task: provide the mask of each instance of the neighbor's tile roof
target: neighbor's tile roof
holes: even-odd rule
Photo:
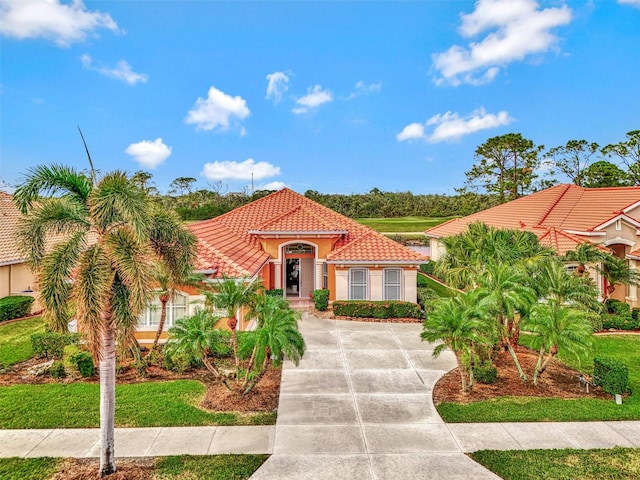
[[[540,244],[543,246],[552,248],[558,255],[563,255],[570,251],[575,250],[578,245],[585,243],[586,240],[582,237],[565,232],[554,227],[548,228],[537,228],[531,229],[539,238]],[[605,252],[610,253],[609,249],[600,245],[595,246]]]
[[[18,209],[13,202],[12,196],[0,191],[0,264],[22,262],[24,257],[20,251],[17,242],[17,232],[19,223],[22,216]]]
[[[217,269],[217,275],[224,274],[233,277],[256,274],[264,263],[271,257],[262,250],[258,237],[250,232],[336,232],[341,235],[328,259],[362,261],[399,261],[416,262],[425,261],[426,257],[422,256],[365,226],[311,200],[289,189],[283,189],[213,219],[190,224],[188,227],[198,239],[198,258],[196,262],[196,270],[206,270]],[[353,244],[353,249],[347,248]]]
[[[640,187],[583,188],[572,184],[562,184],[462,218],[451,220],[426,231],[427,236],[438,238],[460,233],[466,229],[469,224],[479,221],[498,228],[525,229],[539,229],[540,234],[552,228],[564,232],[563,238],[558,240],[561,249],[572,241],[569,232],[588,232],[596,230],[599,226],[621,214],[623,210],[640,201]],[[574,237],[583,244],[588,238]],[[630,217],[640,221],[636,212]],[[557,234],[547,233],[552,236]]]

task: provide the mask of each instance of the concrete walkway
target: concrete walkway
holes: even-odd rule
[[[252,477],[257,480],[278,479],[377,479],[494,479],[498,477],[469,459],[464,453],[484,449],[579,448],[604,448],[616,446],[640,446],[640,422],[444,424],[433,406],[431,395],[433,386],[439,377],[456,365],[452,353],[444,352],[437,360],[431,356],[434,346],[419,341],[420,325],[352,322],[305,318],[300,325],[308,350],[298,368],[289,363],[284,364],[277,424],[273,426],[139,428],[116,429],[116,456],[121,457],[154,456],[181,454],[199,455],[225,453],[267,453],[272,455]],[[92,457],[98,455],[99,433],[98,429],[62,429],[58,430],[0,430],[0,457],[34,457],[39,456]]]

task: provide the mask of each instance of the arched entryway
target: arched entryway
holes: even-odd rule
[[[308,298],[315,288],[315,269],[316,247],[311,244],[303,242],[287,243],[282,246],[282,251],[284,260],[282,263],[283,272],[282,273],[284,294],[286,298],[296,299],[297,298]]]
[[[630,246],[625,243],[613,243],[609,242],[605,244],[605,245],[612,250],[613,255],[618,258],[625,259],[630,250]],[[629,285],[624,285],[616,284],[614,290],[609,294],[609,298],[618,300],[624,302],[629,295]],[[605,290],[608,286],[605,279],[603,279],[603,287]],[[627,263],[630,261],[626,259]]]

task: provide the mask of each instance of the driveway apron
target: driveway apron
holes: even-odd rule
[[[401,479],[494,479],[499,478],[464,455],[460,446],[438,415],[431,398],[432,388],[438,378],[455,366],[455,358],[450,351],[443,352],[438,359],[431,356],[435,345],[422,342],[419,336],[421,325],[415,324],[371,323],[320,319],[306,317],[299,323],[308,349],[298,367],[288,362],[284,364],[273,454],[251,478],[257,480],[277,479],[281,480],[362,479],[388,480]]]

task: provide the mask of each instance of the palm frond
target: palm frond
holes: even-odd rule
[[[85,204],[92,188],[90,180],[84,175],[78,172],[73,168],[61,165],[55,164],[49,166],[43,165],[29,169],[24,182],[16,190],[14,194],[14,201],[23,214],[27,214],[31,208],[34,202],[38,201],[41,196],[48,197],[60,195],[68,197],[80,205]]]

